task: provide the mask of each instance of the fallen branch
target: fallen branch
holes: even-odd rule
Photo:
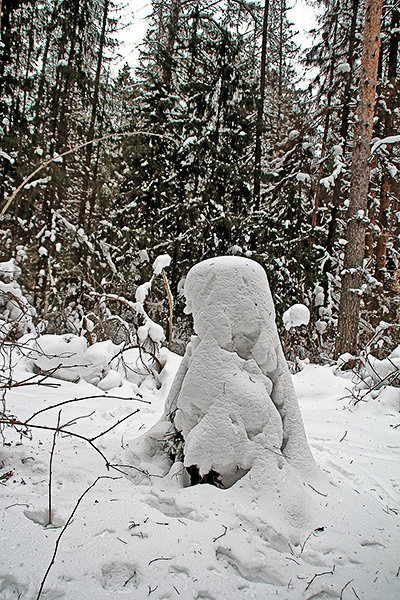
[[[226,535],[227,531],[227,527],[223,525],[221,526],[224,528],[224,532],[220,535],[214,538],[213,537],[213,542],[214,542]]]
[[[308,583],[305,589],[305,591],[307,591],[316,578],[321,576],[330,574],[333,575],[335,571],[335,565],[334,565],[331,571],[324,572],[320,573],[316,573]]]

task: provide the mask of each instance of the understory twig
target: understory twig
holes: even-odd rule
[[[334,565],[331,571],[324,572],[320,573],[316,573],[308,583],[305,589],[305,591],[307,591],[316,578],[321,576],[330,574],[333,575],[335,571],[335,565]]]
[[[224,528],[224,532],[220,535],[214,538],[213,537],[213,542],[214,542],[226,535],[227,531],[227,527],[223,525],[221,526]]]
[[[350,580],[349,580],[341,590],[339,600],[343,600],[343,593],[344,591],[347,587],[354,579]]]
[[[50,454],[49,471],[48,494],[48,525],[52,525],[52,467],[56,441],[56,437],[59,430],[61,415],[61,409],[58,414],[57,425],[55,433],[54,431],[52,446]]]
[[[141,412],[137,409],[118,421],[112,426],[103,432],[91,438],[85,436],[65,429],[62,427],[54,427],[43,425],[29,424],[29,425],[13,417],[7,418],[0,418],[0,424],[17,427],[25,427],[33,429],[38,429],[62,433],[82,440],[89,444],[103,459],[105,462],[107,470],[112,466],[106,457],[98,447],[92,442],[111,430],[118,425],[139,412]],[[21,430],[20,433],[24,433]]]
[[[95,395],[78,398],[71,399],[49,406],[39,410],[34,413],[24,422],[26,425],[37,416],[45,412],[59,407],[68,404],[81,401],[82,400],[87,400],[101,398],[124,400],[130,401],[135,400],[147,403],[151,403],[150,402],[142,400],[136,397],[123,398],[116,396],[107,395],[101,394],[103,395]]]
[[[115,480],[118,478],[107,476],[99,476],[81,495],[78,499],[69,517],[61,531],[56,541],[54,551],[50,562],[42,579],[38,593],[36,597],[36,600],[40,599],[43,589],[52,566],[54,565],[59,546],[61,539],[67,528],[71,523],[76,512],[79,506],[83,499],[92,488],[97,484],[99,480],[104,479],[110,479]]]

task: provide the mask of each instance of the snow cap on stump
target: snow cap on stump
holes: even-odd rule
[[[231,485],[258,464],[262,470],[281,469],[288,460],[292,467],[301,467],[312,462],[290,376],[280,343],[275,323],[275,311],[265,271],[258,263],[246,258],[229,256],[210,259],[195,265],[189,272],[185,282],[186,312],[193,314],[195,335],[191,340],[167,400],[166,411],[183,440],[184,465],[191,473],[196,470],[200,480],[212,473],[224,487]]]

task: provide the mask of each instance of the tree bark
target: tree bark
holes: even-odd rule
[[[345,86],[343,96],[343,108],[341,118],[340,136],[342,143],[342,154],[345,159],[348,140],[349,127],[350,107],[352,100],[352,86],[354,77],[355,41],[355,37],[359,4],[359,0],[353,0],[352,5],[352,17],[349,35],[349,44],[347,60],[350,67],[350,71]],[[341,196],[343,177],[341,172],[336,179],[334,187],[330,210],[330,217],[326,247],[326,251],[329,257],[325,262],[323,270],[325,275],[330,271],[332,264],[331,258],[336,237],[337,225]]]
[[[363,262],[365,250],[366,220],[368,204],[368,194],[370,167],[369,163],[370,145],[372,134],[380,43],[381,16],[383,0],[367,0],[365,17],[359,91],[359,99],[357,109],[357,121],[353,144],[351,176],[349,198],[349,207],[347,217],[347,242],[345,254],[338,322],[338,332],[335,351],[337,356],[346,351],[355,353],[357,349],[357,341],[359,320]]]

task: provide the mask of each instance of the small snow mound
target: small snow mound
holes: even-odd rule
[[[153,264],[153,270],[155,275],[157,275],[161,274],[162,270],[166,268],[170,265],[171,261],[171,257],[167,254],[163,254],[163,255],[158,256],[155,260]]]
[[[283,316],[283,320],[286,331],[292,328],[297,327],[301,325],[308,325],[310,318],[310,312],[308,308],[303,304],[296,304],[291,306],[288,310],[284,312]]]

